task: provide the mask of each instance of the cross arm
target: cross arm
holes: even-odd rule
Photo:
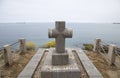
[[[64,33],[64,37],[67,38],[72,38],[73,32],[74,31],[70,28],[65,28]]]
[[[48,29],[48,37],[51,38],[56,38],[58,33],[56,29]]]

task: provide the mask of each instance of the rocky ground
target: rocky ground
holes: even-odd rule
[[[1,66],[0,69],[0,78],[17,78],[17,77],[21,71],[22,71],[25,66],[29,61],[35,53],[35,51],[28,51],[30,52],[26,52],[25,54],[14,53],[13,55],[14,61],[12,66],[11,67]],[[3,63],[1,59],[0,65],[4,64]]]
[[[120,78],[120,68],[119,68],[115,66],[109,66],[105,59],[104,60],[103,56],[94,52],[87,51],[85,52],[89,58],[97,68],[102,74],[104,78]]]

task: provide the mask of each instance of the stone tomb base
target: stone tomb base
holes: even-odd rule
[[[41,68],[41,73],[40,71],[41,78],[80,78],[80,69],[78,67],[73,55],[71,50],[68,49],[67,51],[69,55],[69,64],[68,65],[64,65],[54,66],[52,64],[52,53],[54,50],[55,49],[51,49],[46,57],[46,60],[45,58],[44,63]]]
[[[53,50],[52,55],[52,65],[65,65],[69,64],[69,55],[67,51],[64,53],[56,53],[55,50]]]

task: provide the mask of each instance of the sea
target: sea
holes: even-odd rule
[[[73,30],[73,37],[71,38],[66,38],[66,47],[77,47],[82,48],[83,46],[83,44],[93,44],[96,38],[100,38],[101,39],[103,43],[110,44],[114,44],[120,47],[120,24],[106,23],[73,23],[70,22],[66,23],[66,28],[72,28]],[[0,48],[7,44],[11,44],[16,42],[17,41],[21,38],[25,38],[27,42],[31,42],[35,43],[37,47],[40,47],[46,43],[52,40],[54,40],[54,38],[48,38],[48,29],[51,28],[55,28],[55,23],[53,22],[44,22],[40,23],[0,23]]]

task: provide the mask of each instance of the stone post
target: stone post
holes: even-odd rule
[[[115,61],[115,51],[116,45],[112,44],[111,45],[110,43],[108,52],[108,56],[110,63],[110,65],[114,65]]]
[[[24,38],[20,38],[22,39],[19,39],[20,43],[20,51],[21,53],[25,53],[26,51],[26,40]]]
[[[12,57],[11,46],[9,45],[5,45],[4,48],[4,59],[5,65],[10,66],[12,65],[13,61]]]
[[[93,49],[94,52],[100,52],[101,39],[97,38],[96,37]]]

